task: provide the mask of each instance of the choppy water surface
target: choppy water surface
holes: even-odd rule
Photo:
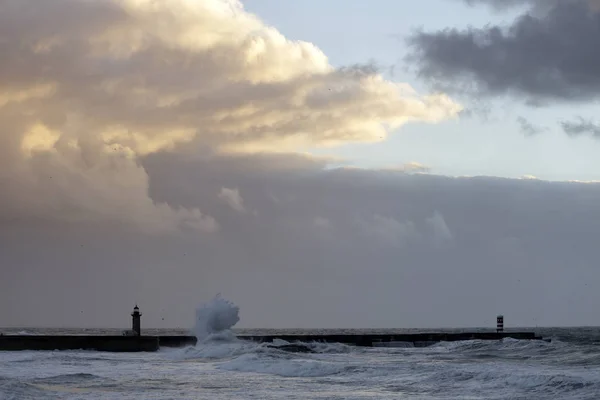
[[[579,328],[575,329],[535,329],[538,334],[552,338],[552,342],[507,340],[495,342],[471,341],[439,344],[426,348],[364,348],[333,344],[307,344],[316,352],[309,354],[289,353],[260,344],[236,340],[230,336],[214,332],[196,347],[162,350],[156,353],[108,353],[77,351],[59,352],[0,352],[0,399],[285,399],[524,399],[583,399],[596,400],[600,398],[600,328]],[[227,321],[235,322],[236,318],[224,318],[204,312],[197,315],[215,326]],[[76,333],[72,331],[29,330],[29,334]],[[116,333],[110,330],[94,331],[89,329],[82,334]],[[2,330],[5,334],[19,331]],[[244,333],[275,333],[270,331]]]

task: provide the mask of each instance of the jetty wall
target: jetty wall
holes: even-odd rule
[[[36,350],[87,350],[117,352],[150,352],[159,350],[159,344],[158,337],[154,336],[80,336],[76,335],[72,336],[37,336],[33,335],[21,336],[15,336],[7,335],[5,336],[0,336],[0,351],[7,351]]]
[[[158,338],[160,347],[179,347],[192,346],[197,343],[197,338],[194,336],[184,336],[179,335],[175,336],[159,336]]]
[[[411,343],[416,346],[442,342],[464,341],[471,340],[501,340],[507,338],[511,338],[519,340],[542,340],[533,332],[463,332],[459,333],[429,333],[407,334],[384,334],[362,335],[279,335],[257,336],[237,336],[241,339],[251,340],[261,342],[272,342],[277,339],[292,342],[316,342],[341,343],[350,345],[371,347],[380,343],[399,342],[404,342]]]
[[[196,345],[197,339],[193,336],[33,336],[16,336],[0,336],[0,351],[39,350],[87,350],[117,352],[149,352],[156,351],[162,347],[182,347]],[[510,338],[522,340],[542,340],[533,332],[463,332],[459,333],[434,333],[400,334],[358,335],[239,335],[238,339],[270,343],[278,339],[290,342],[316,342],[339,343],[357,346],[379,346],[396,342],[411,343],[417,347],[430,345],[434,343],[448,341],[485,340],[500,340],[506,338]]]
[[[283,340],[289,342],[316,342],[339,343],[357,346],[363,346],[370,347],[375,346],[381,343],[402,342],[411,343],[416,346],[442,342],[477,340],[501,340],[505,338],[511,338],[519,340],[542,340],[533,332],[461,332],[459,333],[429,333],[407,334],[369,334],[353,335],[349,334],[335,335],[238,335],[238,339],[254,341],[262,343],[270,343],[276,340]],[[192,336],[159,336],[159,347],[179,347],[191,345],[195,345],[197,340]]]

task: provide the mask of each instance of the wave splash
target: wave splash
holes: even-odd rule
[[[218,293],[213,299],[196,310],[196,316],[195,325],[193,329],[193,333],[199,342],[208,341],[206,340],[230,341],[235,339],[235,336],[231,329],[240,321],[239,312],[239,307],[232,302],[223,298]]]
[[[168,353],[168,357],[176,359],[209,361],[214,362],[217,369],[229,371],[250,372],[287,377],[314,377],[327,376],[342,373],[350,367],[344,362],[340,363],[329,359],[324,353],[340,351],[341,346],[345,349],[345,345],[308,343],[304,345],[312,350],[314,354],[292,354],[280,349],[282,345],[287,345],[291,343],[280,340],[273,343],[258,343],[245,340],[237,339],[232,329],[239,321],[239,307],[232,302],[225,299],[219,294],[210,301],[196,309],[195,325],[192,331],[198,340],[195,346]]]

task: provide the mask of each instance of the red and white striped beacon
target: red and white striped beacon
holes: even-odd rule
[[[498,315],[497,318],[497,333],[503,332],[504,330],[504,316],[502,315]]]

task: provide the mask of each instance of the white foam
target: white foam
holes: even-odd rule
[[[288,345],[291,343],[287,341],[282,339],[276,338],[274,338],[272,343],[273,345],[278,346]]]
[[[391,341],[389,342],[373,343],[373,347],[397,348],[413,348],[415,347],[413,343],[414,342],[398,341]]]
[[[346,368],[344,364],[313,360],[311,359],[291,359],[271,357],[266,357],[260,354],[245,354],[233,360],[222,364],[217,368],[229,371],[246,372],[250,372],[275,375],[285,377],[319,377],[333,375],[343,372]]]
[[[312,342],[310,343],[305,343],[310,349],[318,353],[328,354],[329,353],[333,354],[338,353],[361,352],[365,350],[365,348],[358,348],[358,347],[340,343],[330,343]]]
[[[195,346],[175,350],[171,350],[167,353],[165,353],[169,358],[177,360],[220,360],[229,359],[248,353],[257,351],[261,345],[253,342],[237,341],[227,343],[227,342],[220,343],[210,342],[204,342]]]
[[[239,320],[239,307],[230,301],[223,299],[219,293],[209,302],[197,308],[195,323],[192,332],[197,337],[197,345],[171,351],[167,351],[163,354],[172,359],[187,360],[201,359],[210,360],[216,360],[234,357],[255,350],[259,344],[250,342],[239,340],[231,329]]]
[[[231,329],[239,320],[239,307],[229,301],[224,299],[218,294],[208,303],[200,307],[196,311],[196,319],[193,331],[199,342],[208,341],[232,341],[235,337]]]

